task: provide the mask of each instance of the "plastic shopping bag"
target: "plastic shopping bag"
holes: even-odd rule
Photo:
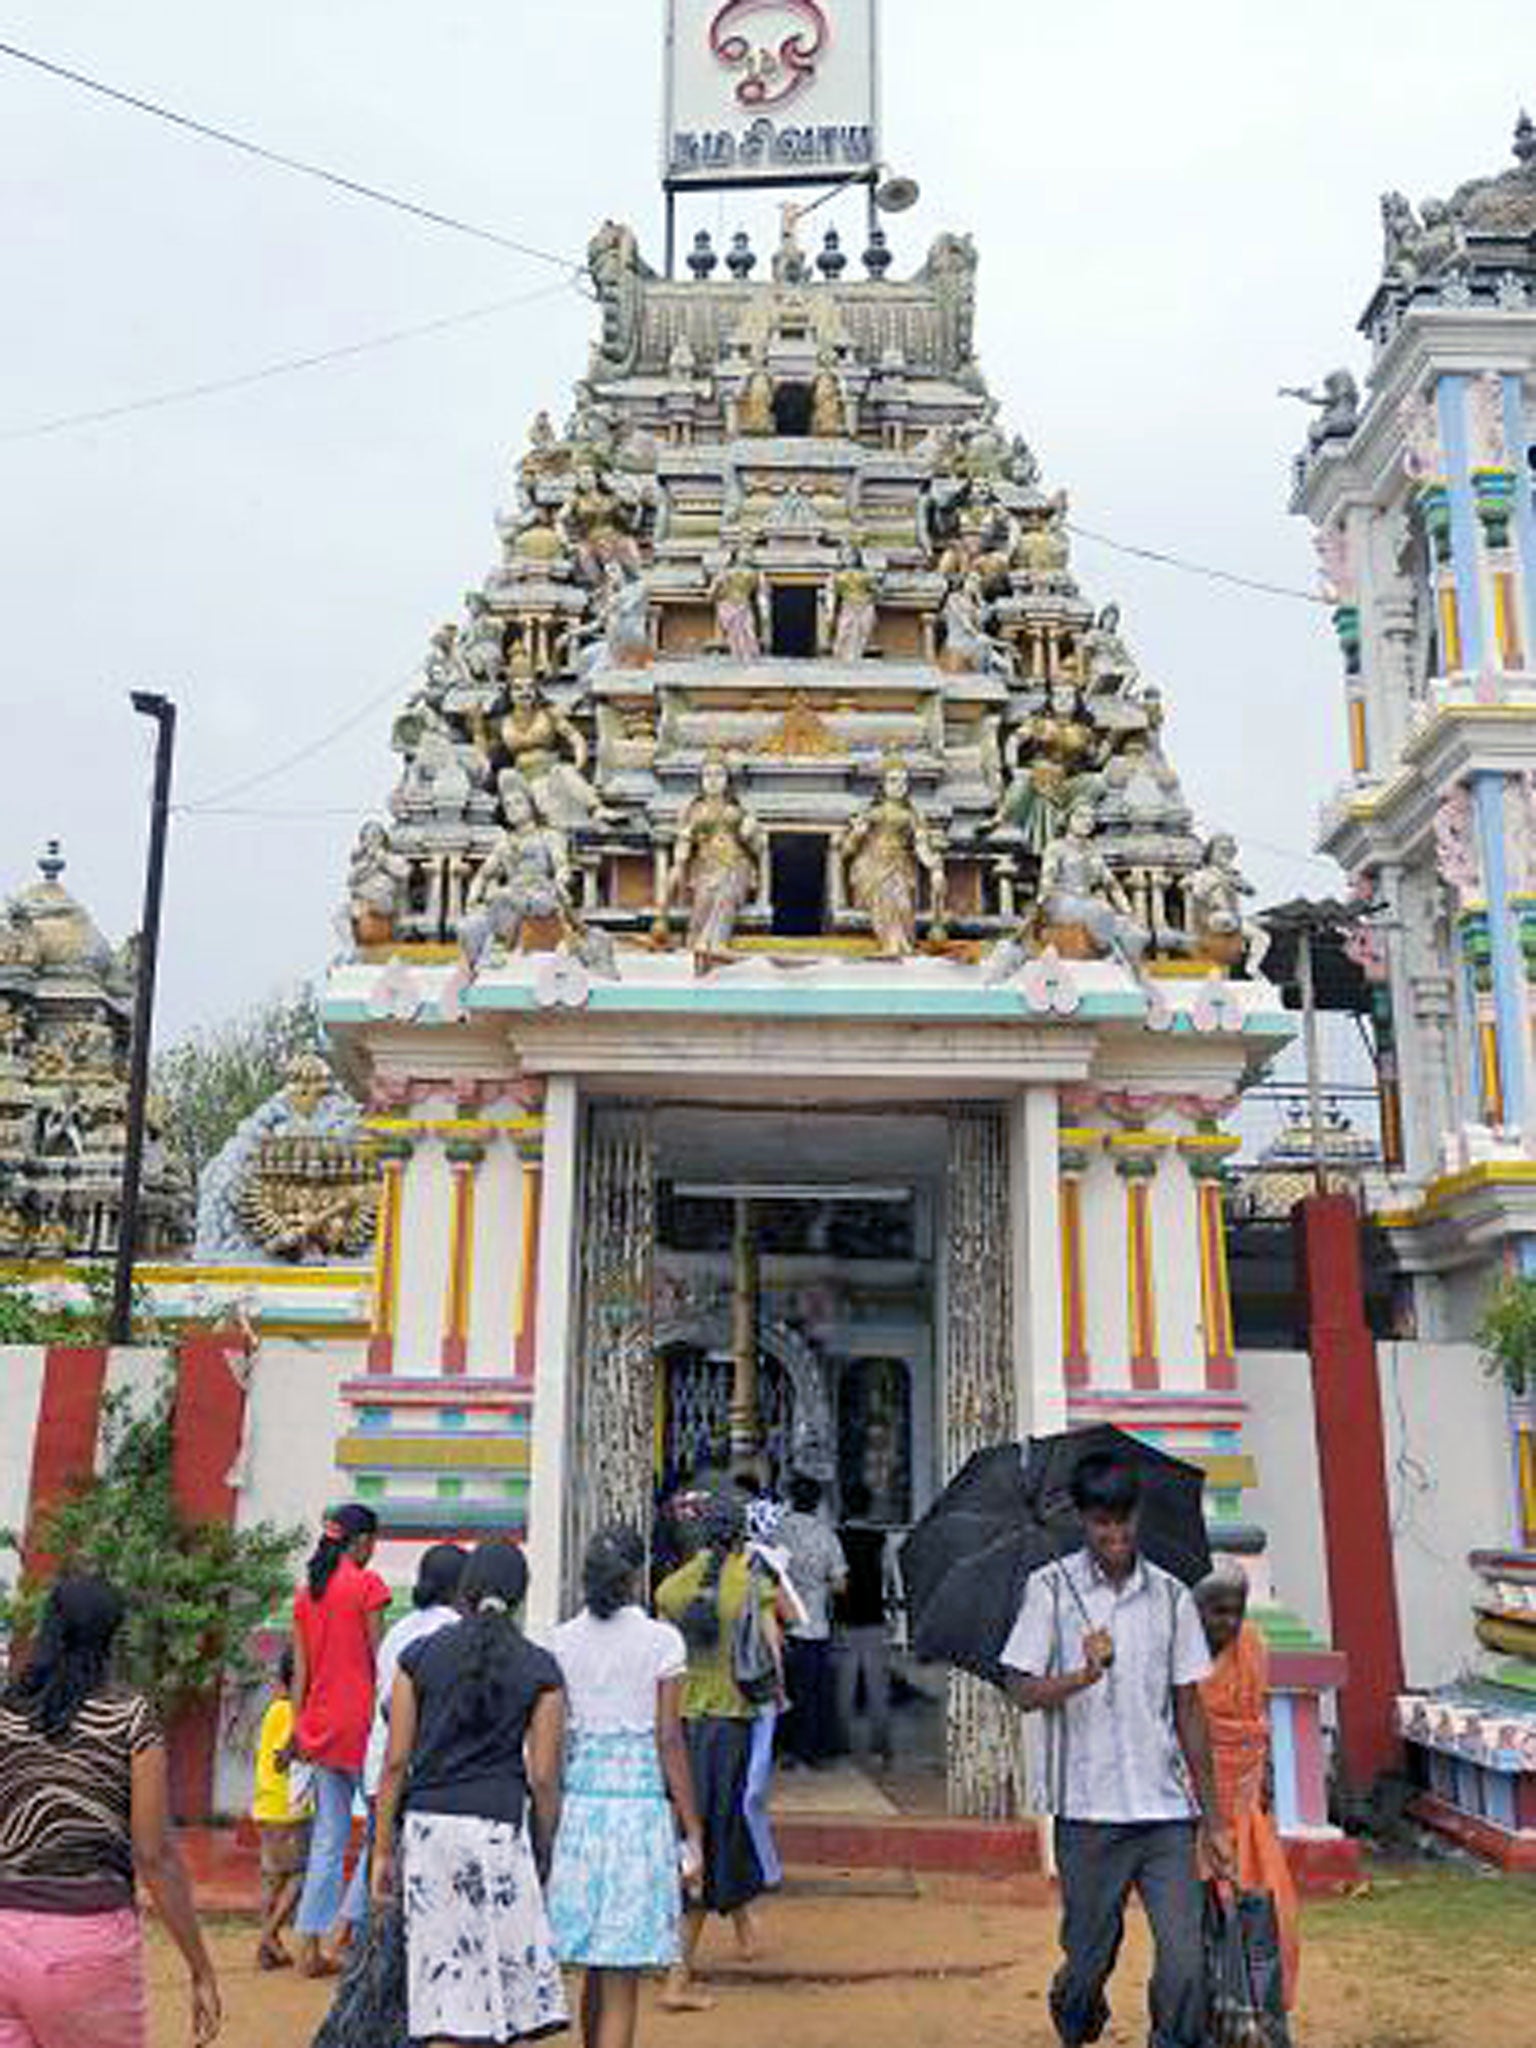
[[[1240,1892],[1230,1897],[1221,1886],[1207,1887],[1204,1922],[1207,1987],[1207,2048],[1290,2048],[1290,2037],[1284,2009],[1278,1925],[1272,1900],[1264,1893]]]

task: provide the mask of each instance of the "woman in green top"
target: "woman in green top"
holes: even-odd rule
[[[691,1559],[661,1583],[656,1595],[657,1612],[680,1627],[689,1652],[682,1710],[703,1837],[704,1866],[685,1914],[682,1962],[670,1977],[661,2002],[671,2009],[698,2009],[707,2004],[693,1986],[692,1965],[706,1914],[741,1916],[766,1885],[747,1819],[745,1801],[756,1710],[736,1684],[733,1667],[734,1628],[749,1598],[759,1599],[766,1630],[775,1631],[775,1588],[766,1575],[754,1572],[745,1553],[746,1529],[743,1505],[733,1497],[715,1496],[699,1518],[699,1547]]]

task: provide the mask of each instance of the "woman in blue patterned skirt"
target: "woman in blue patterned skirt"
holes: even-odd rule
[[[585,1968],[583,2031],[587,2048],[631,2048],[637,2023],[639,1974],[678,1964],[682,1880],[701,1868],[702,1840],[680,1715],[687,1652],[678,1629],[650,1619],[637,1604],[646,1551],[635,1531],[619,1524],[597,1534],[588,1549],[584,1563],[585,1608],[554,1632],[551,1645],[565,1682],[568,1736],[561,1823],[555,1846],[548,1901],[555,1943],[563,1963]]]

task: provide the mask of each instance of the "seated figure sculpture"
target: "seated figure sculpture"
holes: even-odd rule
[[[1195,955],[1218,967],[1243,966],[1249,975],[1257,975],[1271,944],[1271,935],[1261,923],[1245,915],[1242,898],[1256,894],[1253,884],[1244,877],[1237,866],[1237,843],[1231,833],[1213,833],[1204,849],[1200,866],[1189,875],[1185,885],[1190,941]]]
[[[385,826],[375,819],[362,825],[350,860],[348,879],[348,911],[353,937],[359,945],[382,944],[395,937],[397,920],[404,905],[410,870],[408,859],[392,851]]]
[[[1067,816],[1065,832],[1046,848],[1039,879],[1039,908],[1042,939],[1068,958],[1114,957],[1136,975],[1151,937],[1136,920],[1126,892],[1093,842],[1097,816],[1091,802],[1074,802]]]
[[[547,702],[530,675],[514,676],[505,710],[490,728],[482,719],[477,735],[483,751],[494,751],[503,765],[496,779],[505,815],[508,788],[523,786],[541,822],[562,830],[610,816],[586,774],[588,751],[586,740],[572,719],[560,708]]]

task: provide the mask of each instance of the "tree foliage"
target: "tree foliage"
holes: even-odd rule
[[[195,1029],[154,1060],[152,1088],[162,1113],[165,1137],[196,1178],[243,1121],[282,1086],[288,1064],[297,1053],[318,1048],[321,1040],[317,994],[307,983],[294,992],[277,993],[220,1025]]]
[[[50,1301],[52,1286],[17,1275],[0,1278],[0,1345],[93,1345],[108,1341],[113,1292],[113,1270],[108,1264],[98,1263],[75,1266],[73,1276],[85,1290],[87,1300]],[[153,1341],[157,1333],[151,1298],[145,1288],[135,1283],[130,1296],[132,1327],[136,1341]]]
[[[111,1580],[129,1606],[119,1653],[121,1676],[169,1709],[226,1681],[242,1682],[258,1675],[251,1637],[287,1594],[303,1533],[266,1522],[245,1530],[188,1521],[176,1504],[172,1478],[174,1382],[166,1373],[147,1404],[125,1393],[109,1394],[103,1406],[101,1470],[85,1489],[43,1516],[35,1532],[36,1546],[63,1570],[93,1571]],[[0,1606],[0,1622],[29,1634],[46,1588],[25,1584]],[[19,1551],[20,1540],[13,1531],[2,1538],[7,1547]]]
[[[1505,1274],[1485,1308],[1476,1336],[1490,1374],[1503,1379],[1511,1394],[1518,1398],[1536,1390],[1536,1279],[1521,1275]]]

